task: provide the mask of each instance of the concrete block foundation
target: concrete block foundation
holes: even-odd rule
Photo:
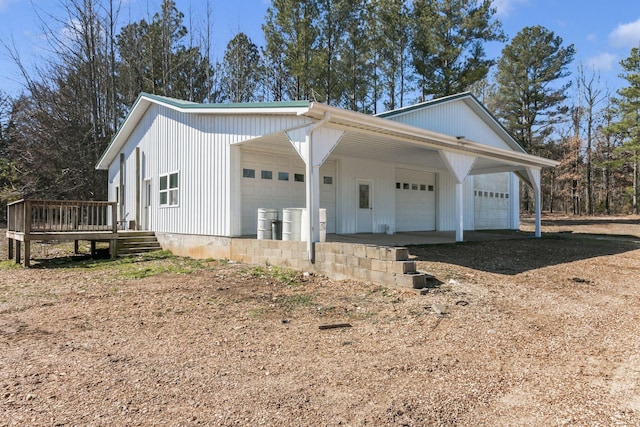
[[[307,246],[306,242],[221,237],[217,236],[185,235],[165,233],[156,233],[157,238],[163,249],[168,250],[176,255],[202,259],[206,258],[227,259],[252,264],[265,264],[324,274],[329,277],[337,280],[352,279],[374,282],[381,285],[420,288],[426,286],[426,275],[416,272],[416,262],[408,260],[409,252],[407,248],[359,244],[328,242],[315,244],[315,263],[311,263],[307,258]]]

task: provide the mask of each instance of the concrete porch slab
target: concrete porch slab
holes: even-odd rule
[[[326,241],[331,242],[366,244],[382,246],[401,246],[414,245],[455,243],[455,232],[427,231],[420,232],[401,232],[390,235],[378,233],[338,234],[328,234]],[[501,230],[497,231],[464,231],[464,242],[515,239],[533,237],[533,233],[524,233],[517,230]]]

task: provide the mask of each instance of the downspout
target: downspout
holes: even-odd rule
[[[307,243],[307,255],[308,259],[311,263],[315,263],[315,248],[314,235],[313,231],[316,226],[316,218],[320,212],[316,210],[320,207],[315,205],[314,200],[318,197],[317,203],[319,204],[319,195],[315,194],[316,186],[314,184],[318,177],[316,176],[320,170],[314,166],[313,158],[312,139],[312,135],[315,130],[326,123],[330,120],[330,112],[325,112],[324,117],[319,121],[309,126],[305,138],[307,143],[306,146],[307,153],[306,172],[307,177],[306,184],[306,207],[309,218],[308,224],[309,224]]]

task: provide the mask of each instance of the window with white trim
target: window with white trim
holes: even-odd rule
[[[160,182],[160,195],[159,193],[160,206],[178,206],[178,193],[179,189],[178,182],[178,172],[174,172],[168,174],[160,175],[159,184]]]

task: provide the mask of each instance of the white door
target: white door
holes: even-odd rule
[[[151,179],[144,179],[143,202],[143,215],[142,222],[143,220],[142,229],[145,230],[151,230],[151,197],[152,193],[151,186]]]
[[[358,179],[356,182],[356,204],[357,208],[356,229],[357,233],[371,233],[373,230],[373,181],[369,180],[362,180]]]
[[[400,232],[417,231],[428,231],[435,230],[436,205],[435,202],[435,174],[426,172],[398,169],[396,173],[396,230]]]

